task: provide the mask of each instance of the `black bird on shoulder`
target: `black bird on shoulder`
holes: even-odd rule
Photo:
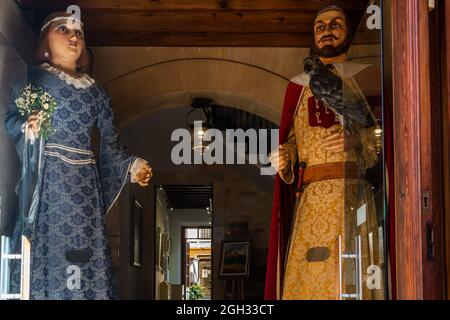
[[[310,88],[314,96],[327,107],[333,111],[339,119],[344,129],[348,132],[353,133],[356,129],[355,125],[358,124],[367,127],[372,124],[368,119],[368,112],[366,102],[362,97],[343,81],[341,77],[331,70],[334,65],[325,65],[317,55],[308,56],[304,61],[304,67],[305,71],[310,77]]]

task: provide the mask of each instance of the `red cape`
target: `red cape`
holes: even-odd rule
[[[295,203],[295,191],[294,186],[297,184],[298,176],[292,185],[287,185],[277,174],[275,182],[274,195],[267,262],[265,292],[264,296],[265,300],[274,300],[281,299],[279,295],[281,288],[281,282],[283,278],[286,253],[288,243],[291,230],[292,219]],[[395,287],[396,282],[395,231],[395,215],[393,165],[392,129],[392,122],[389,110],[384,113],[385,139],[385,158],[388,175],[389,193],[387,196],[388,204],[387,222],[388,234],[388,244],[392,289],[392,298],[395,299],[396,288]],[[285,95],[283,111],[280,125],[279,138],[279,144],[281,145],[287,142],[288,136],[291,128],[298,103],[304,92],[305,87],[293,82],[289,82]]]
[[[278,280],[278,275],[284,274],[284,259],[289,239],[292,218],[295,202],[295,194],[294,185],[287,185],[277,174],[275,184],[271,226],[270,230],[269,247],[266,275],[265,294],[264,296],[266,300],[277,300],[279,287]],[[279,144],[281,145],[287,142],[288,137],[293,121],[295,112],[300,98],[304,91],[305,87],[290,81],[286,91],[279,133]],[[280,255],[280,261],[277,259]]]

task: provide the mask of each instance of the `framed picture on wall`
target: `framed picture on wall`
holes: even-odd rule
[[[167,267],[166,269],[167,271],[170,270],[171,264],[172,246],[172,239],[170,238],[168,238],[167,243]]]
[[[155,263],[157,270],[160,270],[161,268],[161,242],[162,232],[160,227],[157,227],[156,231],[156,235],[155,258]]]
[[[142,267],[142,255],[143,249],[142,251],[143,241],[143,207],[138,201],[134,199],[132,203],[131,216],[131,265],[138,267]]]
[[[227,242],[222,242],[220,260],[220,266],[219,275],[224,278],[246,278],[249,276],[250,262],[250,241],[234,242]]]
[[[162,232],[161,237],[160,259],[160,266],[162,271],[165,272],[167,271],[167,241],[168,235],[166,232]]]

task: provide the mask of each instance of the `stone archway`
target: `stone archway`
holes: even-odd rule
[[[190,105],[192,98],[200,96],[212,98],[216,103],[229,106],[256,114],[275,123],[279,123],[284,95],[288,79],[269,70],[241,62],[221,59],[203,58],[191,58],[166,61],[136,69],[114,79],[105,84],[111,96],[119,126],[125,126],[135,119],[159,110],[176,107]]]

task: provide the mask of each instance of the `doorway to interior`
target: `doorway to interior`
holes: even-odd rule
[[[182,227],[182,261],[183,281],[182,285],[185,289],[185,294],[186,300],[211,300],[212,294],[212,227]]]
[[[213,241],[212,237],[213,231],[212,227],[213,223],[213,185],[160,185],[156,188],[155,243],[155,300],[211,300],[213,296]]]

